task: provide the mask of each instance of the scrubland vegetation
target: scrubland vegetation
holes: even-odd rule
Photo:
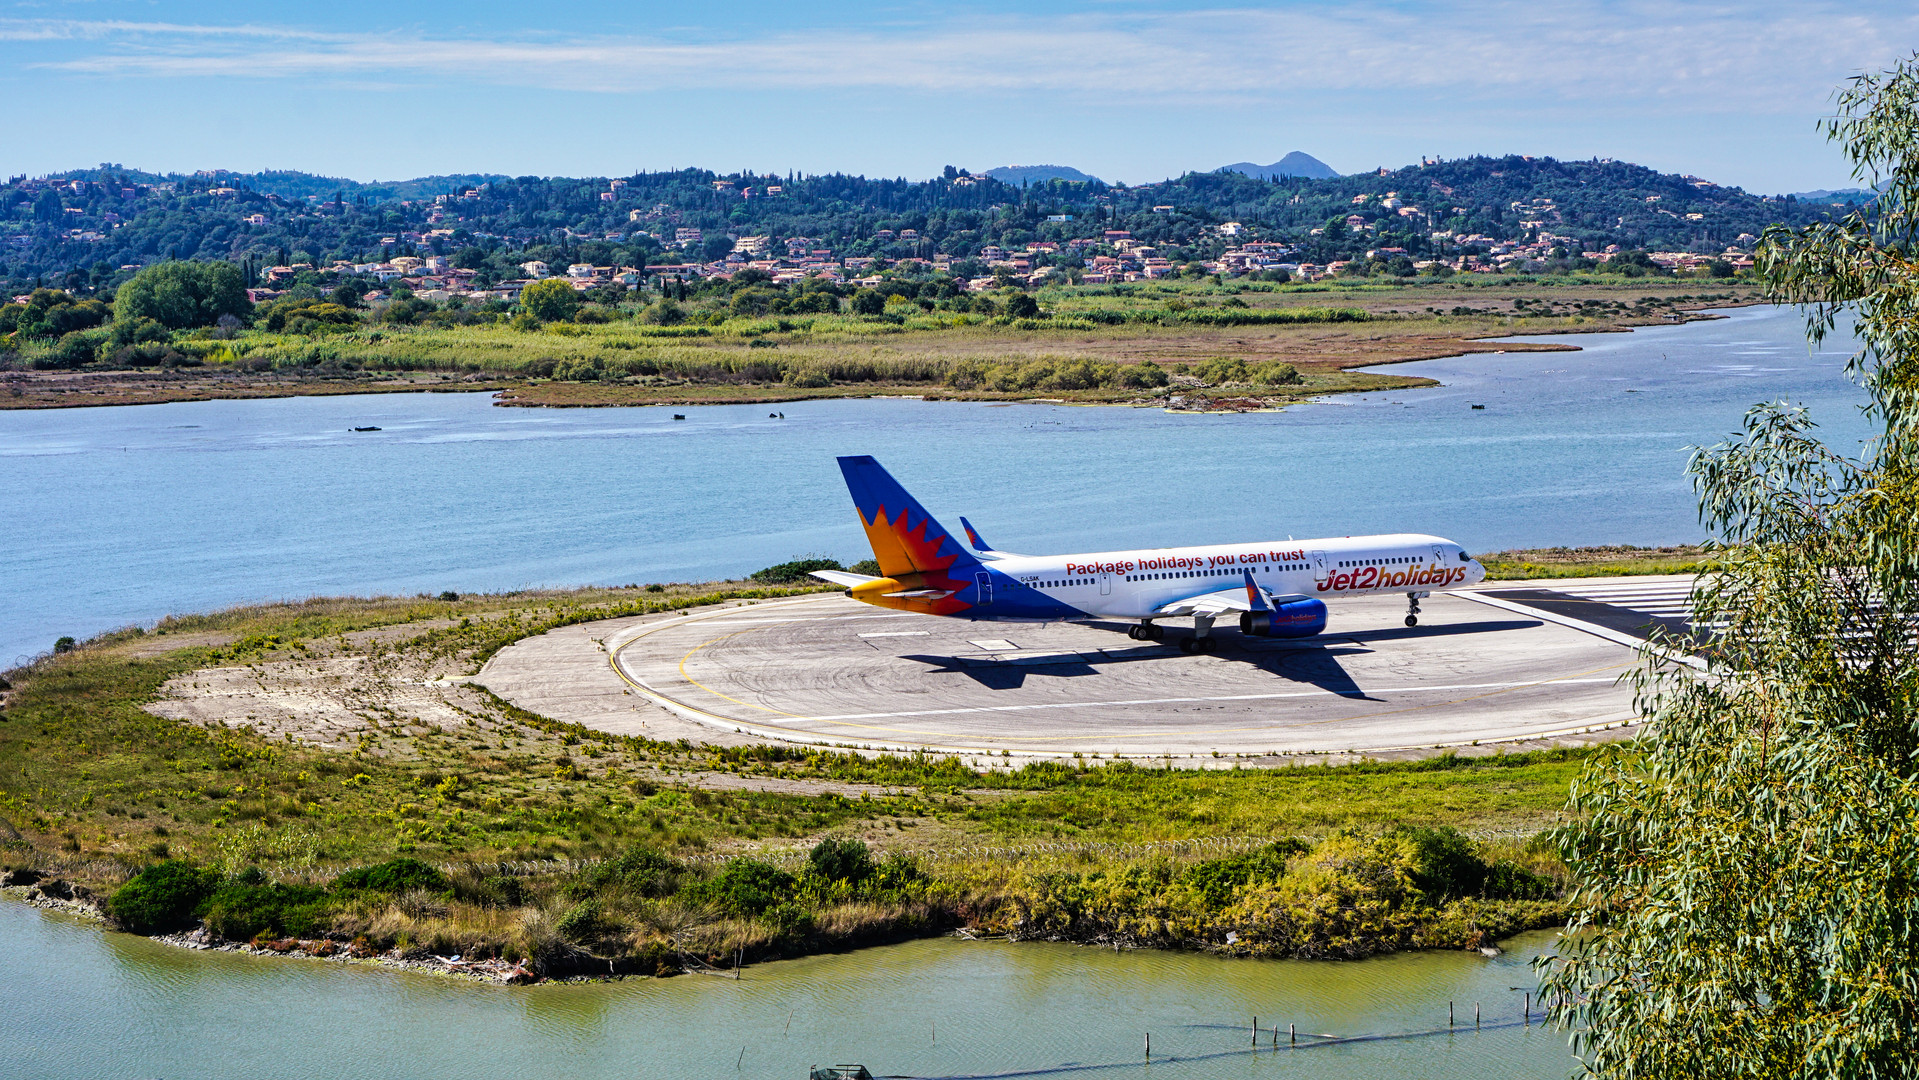
[[[372,692],[353,699],[365,726],[351,734],[272,734],[251,722],[193,724],[141,708],[219,670],[270,683],[291,664],[353,664],[347,679],[372,687],[418,684],[421,672],[471,670],[502,645],[553,626],[791,590],[662,586],[502,596],[317,601],[173,619],[81,643],[12,672],[0,720],[0,814],[19,829],[0,861],[88,882],[128,928],[155,930],[194,923],[236,941],[313,937],[359,951],[423,948],[521,960],[545,973],[674,970],[690,962],[786,955],[970,926],[984,933],[1260,954],[1345,956],[1406,947],[1461,946],[1557,917],[1554,857],[1526,840],[1552,820],[1581,754],[1571,751],[1269,770],[1183,769],[1087,758],[978,770],[948,756],[869,756],[814,747],[650,742],[552,722],[470,687],[445,691],[453,721],[435,724]]]
[[[901,275],[864,290],[816,280],[778,286],[749,270],[728,281],[636,291],[608,288],[526,299],[517,304],[424,301],[401,288],[369,304],[366,284],[325,275],[253,310],[209,284],[208,295],[181,312],[135,301],[150,292],[137,277],[122,287],[130,302],[112,306],[47,288],[0,310],[0,366],[12,367],[0,406],[84,405],[213,396],[472,387],[506,389],[505,403],[547,405],[750,402],[897,393],[988,399],[1049,397],[1091,402],[1257,407],[1322,393],[1418,385],[1424,380],[1351,370],[1366,365],[1525,345],[1481,343],[1494,336],[1608,329],[1668,320],[1693,307],[1742,298],[1738,286],[1700,293],[1692,283],[1612,284],[1527,278],[1456,282],[1287,284],[1203,278],[1103,286],[1056,285],[967,293],[945,277]]]

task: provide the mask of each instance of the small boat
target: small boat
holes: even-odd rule
[[[1473,404],[1470,409],[1477,410],[1483,410],[1487,407],[1483,404]]]
[[[359,427],[354,427],[352,430],[356,432],[365,432],[378,431],[383,430],[377,426],[361,426]]]
[[[673,414],[672,419],[676,421],[682,421],[686,419],[685,414]]]
[[[811,1069],[809,1080],[874,1080],[872,1074],[861,1064],[841,1064],[822,1067],[816,1066]]]

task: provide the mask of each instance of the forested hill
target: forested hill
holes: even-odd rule
[[[776,246],[793,237],[840,257],[975,256],[988,244],[1012,249],[1036,240],[1066,241],[1121,228],[1177,259],[1202,258],[1223,245],[1264,238],[1297,246],[1303,258],[1327,261],[1378,247],[1401,247],[1416,256],[1451,238],[1523,239],[1550,232],[1569,250],[1635,249],[1721,251],[1775,222],[1801,224],[1843,211],[1828,203],[1768,197],[1621,162],[1479,157],[1342,177],[1257,179],[1225,170],[1143,185],[1057,181],[1017,186],[952,168],[926,182],[833,175],[724,175],[696,169],[608,178],[447,176],[370,185],[294,172],[157,176],[113,167],[12,180],[0,189],[0,273],[16,287],[36,282],[99,287],[139,266],[171,258],[307,262],[479,249],[492,255],[546,247],[594,261],[637,263],[677,244],[689,261],[723,254],[738,236],[768,236]]]

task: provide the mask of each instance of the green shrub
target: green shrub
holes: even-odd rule
[[[218,887],[205,904],[204,919],[209,930],[228,940],[247,941],[261,935],[311,937],[323,929],[328,911],[326,891],[314,886],[259,882],[240,876]]]
[[[163,861],[145,869],[112,893],[107,906],[110,917],[127,930],[141,934],[166,933],[190,927],[200,906],[219,886],[218,872],[200,869],[180,861]]]
[[[848,568],[849,572],[876,577],[883,575],[877,559],[869,558],[857,562]]]
[[[1553,878],[1532,872],[1511,863],[1499,862],[1487,867],[1482,886],[1482,894],[1486,899],[1501,900],[1545,900],[1557,898],[1560,886]]]
[[[768,567],[754,573],[750,579],[767,584],[811,583],[819,580],[808,577],[812,570],[842,570],[842,565],[836,560],[816,557],[797,560]]]
[[[1477,853],[1471,840],[1449,825],[1433,828],[1401,826],[1387,834],[1409,840],[1415,846],[1414,883],[1431,901],[1479,895],[1486,880],[1487,865]]]
[[[842,881],[857,885],[869,878],[876,871],[870,850],[864,842],[856,839],[827,838],[816,844],[808,855],[808,871],[821,881],[836,882]]]
[[[590,941],[600,936],[608,929],[602,907],[597,899],[587,898],[569,909],[555,922],[555,931],[568,942],[578,944]]]
[[[416,890],[441,893],[451,887],[447,877],[437,869],[417,859],[404,857],[384,863],[353,869],[339,875],[332,884],[336,892],[364,891],[394,893]]]
[[[1303,380],[1297,369],[1291,364],[1274,362],[1259,365],[1252,370],[1251,379],[1257,384],[1271,386],[1300,384]]]
[[[880,861],[868,882],[868,890],[894,899],[903,899],[922,893],[931,880],[913,857],[896,851]]]
[[[782,902],[767,909],[760,920],[779,936],[789,938],[806,936],[815,929],[815,919],[813,913],[801,905],[790,902]]]
[[[1242,383],[1248,381],[1251,376],[1250,370],[1244,362],[1237,359],[1220,358],[1194,367],[1189,372],[1209,385],[1217,385],[1229,383]]]
[[[827,371],[815,366],[789,368],[781,378],[784,385],[797,388],[824,388],[832,385],[833,380]]]
[[[1231,903],[1238,888],[1256,881],[1272,882],[1284,875],[1289,857],[1308,852],[1310,847],[1301,841],[1289,839],[1275,842],[1249,854],[1200,862],[1189,868],[1182,876],[1182,880],[1197,892],[1207,907],[1217,910]]]
[[[613,858],[605,860],[582,871],[576,878],[575,889],[596,890],[614,886],[621,886],[646,897],[659,897],[674,893],[683,868],[680,863],[651,848],[636,846]]]
[[[796,881],[793,876],[769,864],[748,858],[735,858],[728,861],[719,873],[684,890],[683,895],[694,902],[711,904],[726,914],[741,917],[759,916],[775,905],[791,898]]]

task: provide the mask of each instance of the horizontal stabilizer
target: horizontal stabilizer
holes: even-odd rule
[[[850,588],[871,581],[882,580],[877,577],[843,571],[823,570],[809,571],[811,576],[836,584]]]

